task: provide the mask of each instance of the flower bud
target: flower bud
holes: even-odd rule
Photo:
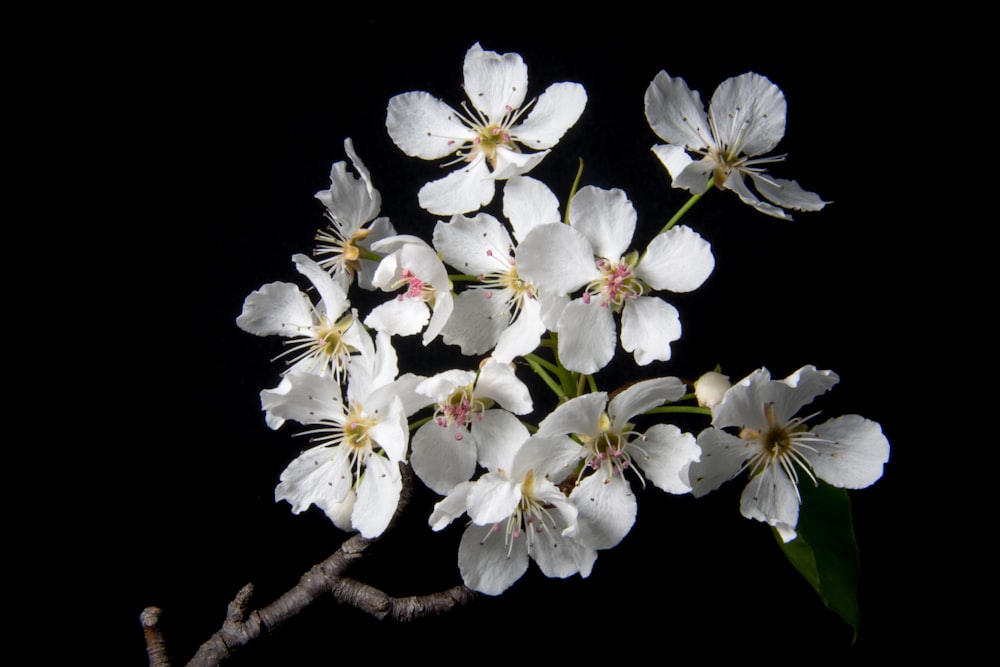
[[[712,408],[721,401],[725,393],[731,386],[728,376],[722,374],[716,371],[710,371],[705,373],[695,381],[694,385],[696,397],[700,406],[705,407]]]

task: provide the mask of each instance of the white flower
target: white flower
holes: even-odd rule
[[[381,205],[381,194],[374,187],[368,170],[356,154],[351,139],[347,138],[344,143],[345,150],[359,176],[355,177],[347,173],[347,164],[343,161],[333,163],[330,174],[331,187],[327,190],[318,191],[314,196],[325,205],[328,226],[316,234],[317,246],[313,255],[319,258],[318,264],[330,273],[346,291],[356,275],[360,286],[366,289],[372,289],[370,277],[377,262],[363,257],[364,251],[370,250],[371,243],[396,233],[388,218],[377,218]]]
[[[261,392],[262,406],[285,420],[291,420],[310,427],[302,433],[312,436],[311,441],[319,444],[305,451],[286,467],[275,490],[275,501],[287,500],[296,515],[313,504],[321,508],[339,528],[359,531],[364,537],[375,538],[384,531],[395,512],[402,486],[399,464],[405,460],[408,443],[408,430],[404,404],[393,383],[395,372],[395,356],[388,335],[379,335],[378,352],[368,364],[353,364],[350,369],[349,401],[343,401],[339,384],[328,377],[309,374],[287,375],[288,385],[285,392]]]
[[[400,94],[389,100],[386,125],[390,138],[408,155],[428,160],[456,156],[449,164],[462,163],[460,167],[444,178],[427,183],[418,194],[420,206],[432,213],[448,215],[476,210],[493,200],[495,181],[526,173],[539,163],[581,115],[587,100],[585,89],[577,83],[565,82],[553,84],[538,98],[525,103],[528,81],[527,66],[517,53],[500,54],[483,50],[477,42],[466,53],[464,65],[464,90],[473,109],[463,103],[461,112],[426,92],[417,91]]]
[[[406,235],[398,235],[376,242],[372,249],[380,253],[386,253],[373,275],[373,285],[384,291],[394,291],[404,287],[403,292],[393,299],[374,308],[364,320],[365,325],[395,335],[413,335],[424,329],[423,342],[426,346],[438,335],[452,313],[453,307],[453,297],[447,270],[434,249],[419,237]]]
[[[505,450],[520,445],[519,433],[524,429],[516,416],[532,411],[532,402],[528,388],[515,374],[510,364],[488,358],[477,372],[454,370],[445,371],[417,383],[415,390],[433,399],[436,405],[433,419],[420,427],[413,435],[410,462],[415,474],[432,490],[443,495],[460,483],[471,479],[478,464],[493,470],[510,457]]]
[[[481,284],[468,287],[455,297],[455,310],[442,332],[445,343],[460,345],[463,354],[474,355],[493,350],[492,357],[508,362],[537,348],[546,328],[536,288],[518,275],[516,247],[506,229],[492,215],[481,213],[472,218],[457,214],[448,222],[439,222],[434,230],[433,243],[445,262],[465,274],[476,276]],[[504,188],[504,212],[510,222],[514,236],[519,240],[532,229],[541,224],[560,222],[558,203],[554,194],[542,183],[529,177],[519,176],[507,181]]]
[[[356,310],[351,309],[347,294],[318,264],[303,254],[296,254],[292,258],[298,271],[310,280],[319,298],[316,304],[295,284],[283,282],[268,283],[248,295],[236,323],[241,329],[259,336],[285,336],[288,349],[276,358],[288,357],[285,373],[304,372],[329,376],[339,383],[352,356],[356,354],[372,354],[373,345],[370,336],[358,320]],[[280,426],[281,420],[268,413],[268,423],[274,428]]]
[[[698,443],[703,451],[701,462],[691,465],[690,476],[694,495],[701,497],[748,469],[750,478],[741,496],[741,512],[745,517],[765,522],[774,527],[785,542],[795,539],[800,502],[798,486],[800,470],[814,483],[819,478],[836,487],[855,489],[867,487],[880,478],[891,448],[879,424],[856,415],[838,417],[809,429],[805,423],[817,413],[797,418],[799,410],[840,381],[834,373],[806,365],[783,380],[772,380],[767,369],[761,369],[746,377],[727,391],[723,399],[713,410],[713,426],[699,434]],[[738,437],[721,429],[728,427],[740,428]]]
[[[560,309],[557,324],[559,358],[566,369],[591,374],[603,368],[614,356],[616,331],[615,313],[621,313],[621,344],[626,351],[633,352],[636,364],[647,365],[655,360],[667,360],[671,357],[670,343],[680,337],[681,327],[677,309],[658,297],[646,295],[652,290],[689,291],[701,286],[715,266],[709,243],[687,226],[677,226],[653,238],[643,255],[635,251],[626,253],[636,228],[636,211],[623,191],[586,186],[577,192],[570,203],[569,224],[546,224],[535,227],[518,246],[518,270],[520,275],[537,287],[542,302],[584,289],[584,293]]]
[[[579,539],[593,548],[606,549],[617,545],[631,529],[636,515],[636,501],[626,475],[632,473],[644,486],[646,478],[663,491],[676,494],[689,493],[688,469],[701,455],[694,436],[668,424],[655,424],[644,432],[636,431],[630,419],[668,401],[676,401],[686,393],[685,385],[677,378],[665,377],[638,382],[628,387],[609,400],[606,392],[594,392],[574,398],[560,405],[538,425],[537,437],[552,437],[571,433],[583,444],[584,467],[579,471],[576,485],[570,496],[579,511]]]
[[[767,156],[785,134],[786,101],[780,89],[764,76],[750,72],[726,80],[714,91],[707,116],[697,91],[692,92],[683,79],[672,77],[661,70],[650,84],[645,95],[646,117],[652,129],[667,144],[654,146],[652,150],[668,170],[674,187],[700,194],[706,190],[710,181],[717,187],[733,190],[746,203],[766,214],[780,218],[792,218],[785,209],[813,211],[822,209],[826,203],[816,194],[802,189],[797,182],[773,177],[766,173],[765,165],[783,160],[785,155]],[[749,177],[757,190],[767,201],[761,201],[747,186],[744,177]],[[688,152],[700,157],[694,161]]]
[[[458,560],[461,576],[468,587],[488,595],[499,595],[519,579],[533,559],[546,576],[564,578],[578,573],[582,577],[588,577],[596,560],[596,551],[575,539],[577,509],[546,475],[562,470],[563,462],[576,454],[580,446],[567,437],[544,438],[530,437],[525,427],[521,426],[517,449],[507,453],[506,460],[498,461],[498,467],[475,480],[461,483],[436,504],[429,520],[432,529],[439,531],[466,512],[471,522],[465,530],[460,543]]]

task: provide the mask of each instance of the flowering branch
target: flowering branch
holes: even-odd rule
[[[837,374],[808,365],[779,380],[764,367],[733,384],[716,368],[690,384],[673,375],[643,377],[641,370],[673,358],[672,345],[682,334],[679,310],[664,297],[698,290],[716,268],[711,244],[690,226],[677,224],[711,187],[729,192],[762,214],[790,220],[790,211],[820,211],[827,203],[795,182],[771,176],[765,167],[784,158],[767,156],[784,134],[785,96],[767,79],[751,72],[721,83],[707,110],[683,80],[660,72],[646,90],[646,118],[662,143],[651,148],[677,187],[691,196],[643,250],[632,246],[640,215],[624,189],[581,185],[583,159],[563,205],[543,182],[529,175],[581,115],[588,99],[582,85],[554,83],[540,97],[527,99],[527,69],[519,55],[488,52],[475,43],[465,56],[462,112],[427,92],[413,91],[389,99],[385,126],[394,143],[411,158],[447,160],[454,171],[421,187],[417,202],[438,219],[430,233],[399,232],[381,212],[382,197],[348,138],[344,148],[358,176],[349,175],[345,161],[333,164],[330,189],[316,193],[330,222],[312,253],[292,256],[298,272],[313,284],[308,292],[289,282],[269,282],[248,295],[236,324],[250,334],[288,338],[287,366],[278,384],[259,393],[266,423],[273,430],[295,421],[312,444],[282,471],[274,496],[296,514],[315,506],[351,538],[271,605],[249,612],[252,586],[245,586],[230,605],[223,627],[202,645],[191,665],[212,665],[328,594],[377,618],[404,621],[452,609],[481,595],[501,595],[534,563],[546,577],[589,577],[600,552],[614,548],[628,535],[638,515],[636,489],[654,486],[669,494],[703,497],[733,479],[746,478],[739,512],[775,530],[786,554],[831,609],[857,628],[855,548],[845,489],[863,489],[880,479],[890,448],[879,424],[851,414],[813,425],[798,411],[839,382]],[[464,584],[425,596],[396,598],[344,574],[397,521],[412,492],[414,476],[440,497],[426,523],[434,533],[463,519],[456,564]],[[438,341],[460,348],[441,370],[425,377],[401,363],[393,341],[419,333],[425,348]],[[556,395],[558,405],[528,422],[521,417],[536,410],[529,387],[516,374],[525,365]],[[621,388],[601,392],[596,375],[610,368],[620,349],[634,361]],[[639,418],[682,413],[709,418],[698,433],[686,432],[669,420]],[[360,290],[394,294],[362,316],[351,297]],[[150,657],[164,654],[152,613],[147,633]],[[499,195],[505,223],[484,209]]]

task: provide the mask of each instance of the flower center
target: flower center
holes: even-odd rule
[[[504,542],[509,556],[516,541],[523,538],[527,540],[528,551],[542,533],[551,533],[557,528],[557,524],[550,515],[551,506],[546,504],[534,496],[535,476],[533,470],[529,470],[522,481],[521,486],[521,499],[516,509],[507,520],[504,526]],[[491,534],[500,532],[502,524],[495,524],[484,538],[483,543]]]
[[[460,161],[473,162],[481,155],[486,159],[492,169],[496,169],[498,153],[502,148],[521,153],[521,148],[516,142],[516,137],[512,130],[522,116],[533,105],[535,99],[516,110],[509,105],[505,106],[503,116],[497,120],[490,119],[482,112],[477,109],[470,111],[466,103],[462,103],[463,113],[457,113],[457,118],[469,128],[475,132],[475,136],[470,140],[463,140],[460,145],[455,146],[455,159],[447,163],[446,166]],[[459,143],[455,140],[450,140],[449,145]]]
[[[318,231],[315,238],[318,243],[313,255],[324,258],[317,262],[322,268],[329,270],[342,269],[352,278],[360,271],[362,250],[358,244],[366,239],[371,233],[371,229],[358,229],[346,237],[334,224],[329,224],[327,229]]]
[[[533,299],[537,297],[537,289],[530,283],[521,278],[517,272],[515,259],[510,256],[508,269],[478,277],[486,291],[486,298],[493,298],[492,290],[509,290],[506,301],[510,308],[506,313],[511,323],[516,319],[526,300]],[[491,256],[493,251],[488,251]]]
[[[306,370],[311,373],[324,374],[328,373],[339,381],[342,377],[351,355],[359,351],[344,340],[344,334],[354,325],[355,319],[353,314],[349,313],[335,323],[325,316],[321,316],[316,324],[309,328],[308,334],[296,338],[288,339],[285,343],[291,347],[274,359],[293,354],[285,363],[290,366],[308,359]]]
[[[593,296],[602,297],[601,306],[611,308],[616,312],[620,312],[626,301],[641,296],[645,290],[645,285],[634,274],[635,267],[638,262],[638,253],[634,250],[616,263],[600,257],[594,262],[602,275],[588,284],[582,298],[588,305]]]
[[[473,153],[477,151],[483,154],[493,168],[496,167],[498,149],[505,148],[517,151],[518,149],[514,143],[507,128],[502,125],[494,123],[478,129],[478,134],[473,140]],[[469,159],[473,159],[473,154],[470,154]]]
[[[401,279],[394,283],[393,289],[405,286],[407,291],[397,296],[398,301],[406,298],[417,299],[424,302],[433,303],[435,296],[435,290],[434,286],[423,281],[408,269],[403,269],[401,275]]]
[[[353,475],[354,483],[359,483],[368,457],[374,455],[381,455],[376,450],[378,443],[370,436],[370,429],[378,423],[377,419],[367,416],[360,404],[355,403],[348,410],[343,422],[325,419],[312,428],[295,434],[299,436],[311,436],[311,441],[321,445],[336,448],[346,445],[343,451]]]
[[[470,425],[472,420],[481,420],[483,413],[487,407],[484,401],[474,398],[472,384],[457,388],[446,400],[438,405],[434,415],[434,420],[441,427],[456,427],[455,440],[463,440],[463,431]]]
[[[753,442],[756,446],[755,450],[744,464],[742,469],[750,469],[751,478],[773,465],[779,466],[796,485],[797,493],[798,469],[802,469],[815,484],[816,480],[807,461],[803,456],[802,450],[817,451],[808,443],[822,441],[804,427],[805,422],[817,413],[801,418],[796,417],[782,423],[775,414],[773,401],[763,405],[767,426],[761,430],[744,427],[739,434],[739,438]]]
[[[632,430],[632,424],[627,424],[619,431],[612,430],[611,421],[607,414],[602,412],[599,422],[599,433],[594,437],[583,435],[577,436],[588,451],[584,467],[580,470],[581,475],[588,467],[594,470],[604,470],[606,484],[614,474],[624,475],[627,470],[632,470],[644,486],[644,478],[633,463],[630,447],[643,451],[631,441],[638,439],[645,440],[645,436]]]
[[[374,443],[368,431],[377,424],[376,420],[364,414],[363,407],[355,402],[350,408],[343,427],[343,437],[342,442],[348,445],[355,451],[371,452],[374,447]]]

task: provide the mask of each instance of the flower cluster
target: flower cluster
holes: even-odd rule
[[[427,520],[431,531],[442,531],[460,517],[468,521],[458,545],[458,569],[466,586],[486,594],[499,595],[521,577],[532,560],[547,577],[589,576],[600,551],[618,546],[636,522],[638,491],[649,485],[669,494],[705,495],[743,472],[749,478],[739,506],[744,516],[770,524],[786,542],[795,538],[803,483],[861,488],[879,480],[890,448],[878,424],[851,414],[814,426],[798,411],[837,382],[836,374],[806,366],[780,381],[761,368],[735,384],[715,370],[692,382],[656,372],[656,364],[671,360],[671,343],[682,337],[681,315],[669,295],[698,290],[715,270],[711,244],[676,216],[648,242],[635,244],[638,213],[624,190],[584,185],[562,203],[544,183],[529,175],[584,113],[588,95],[579,83],[559,82],[529,100],[527,67],[519,55],[488,52],[475,43],[463,62],[465,100],[457,107],[420,90],[389,99],[385,126],[391,139],[408,157],[449,160],[454,172],[419,189],[418,204],[437,219],[426,233],[402,234],[381,214],[382,196],[349,138],[343,144],[348,160],[332,165],[329,189],[316,193],[329,223],[317,233],[311,256],[296,253],[291,260],[308,284],[269,282],[248,295],[236,324],[250,334],[285,338],[284,367],[274,386],[260,392],[267,425],[276,430],[294,421],[311,444],[282,471],[274,496],[298,513],[315,504],[339,528],[376,539],[391,525],[404,483],[403,466],[440,498]],[[660,72],[646,90],[645,109],[651,130],[666,143],[652,146],[675,187],[699,197],[714,185],[770,216],[789,217],[789,210],[817,211],[826,204],[818,196],[764,170],[783,156],[767,156],[785,133],[785,100],[780,90],[765,77],[751,72],[722,82],[706,110],[683,80]],[[454,350],[449,366],[429,375],[410,371],[396,350],[399,336]],[[620,348],[652,375],[621,387],[599,388],[598,377]],[[691,433],[669,419],[679,411],[705,417],[705,428]],[[553,392],[555,407],[536,415],[536,389]],[[357,289],[378,303],[364,314],[351,304]],[[485,211],[500,189],[502,217]]]

